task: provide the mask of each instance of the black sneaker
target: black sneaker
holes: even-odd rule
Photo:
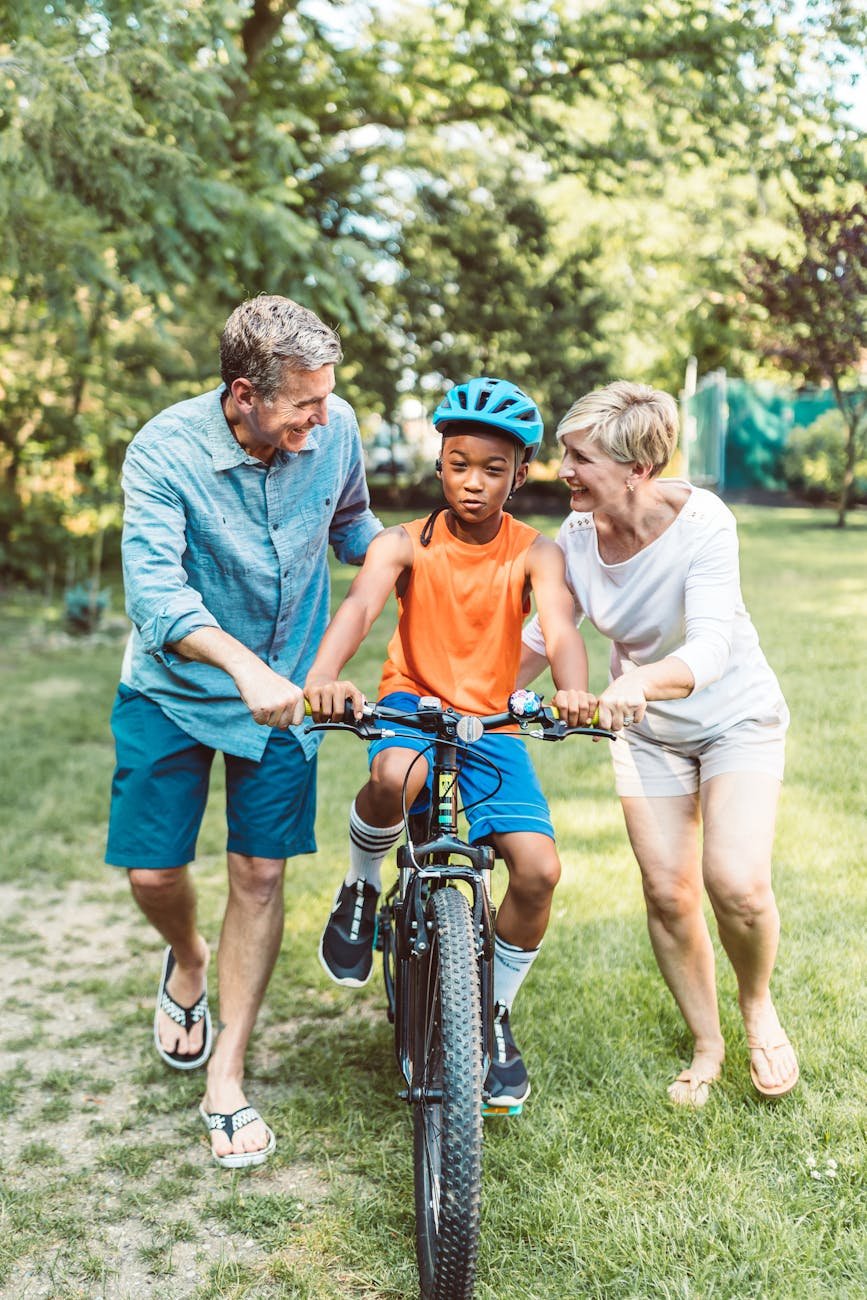
[[[336,896],[331,915],[322,934],[319,947],[319,956],[322,966],[334,981],[345,986],[359,988],[364,986],[370,978],[372,971],[376,924],[378,890],[362,879],[351,885],[342,884]]]
[[[526,1068],[511,1031],[508,1010],[497,1002],[495,1009],[493,1032],[492,1058],[484,1089],[491,1096],[485,1107],[500,1108],[520,1107],[530,1094],[530,1084]]]

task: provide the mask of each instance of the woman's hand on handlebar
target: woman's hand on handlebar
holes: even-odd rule
[[[557,709],[560,717],[570,727],[591,725],[597,705],[596,697],[588,692],[572,690],[560,689],[556,693],[552,701],[553,707]]]
[[[646,711],[647,702],[643,688],[636,681],[629,681],[632,674],[628,673],[612,681],[598,699],[599,717],[599,725],[615,731],[629,727],[641,721]]]
[[[309,702],[311,714],[316,722],[324,722],[328,721],[343,722],[347,719],[346,704],[350,705],[355,720],[361,720],[365,698],[361,690],[351,682],[346,680],[323,680],[308,675],[304,689],[305,696]]]

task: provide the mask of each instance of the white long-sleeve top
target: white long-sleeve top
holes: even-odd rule
[[[686,662],[696,682],[688,698],[650,702],[643,722],[636,729],[667,743],[690,743],[715,737],[742,720],[773,721],[788,717],[780,686],[765,657],[741,595],[736,522],[730,510],[712,493],[676,479],[691,494],[674,521],[659,537],[628,560],[608,565],[601,557],[592,513],[573,512],[562,524],[557,540],[565,554],[568,581],[575,598],[578,623],[585,618],[611,641],[610,674],[612,680],[635,667],[656,663],[670,654]],[[527,623],[522,638],[530,648],[544,655],[545,646],[537,618]]]

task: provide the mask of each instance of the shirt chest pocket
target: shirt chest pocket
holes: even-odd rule
[[[330,529],[334,513],[334,496],[332,490],[315,490],[303,501],[301,509],[301,520],[306,538],[308,554],[317,554],[327,549]]]
[[[196,571],[233,577],[243,577],[253,572],[257,567],[257,558],[252,540],[242,528],[234,530],[220,518],[188,530],[185,563],[191,576]]]

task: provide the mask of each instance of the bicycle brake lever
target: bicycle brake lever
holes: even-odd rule
[[[558,740],[575,735],[585,735],[597,739],[607,739],[612,740],[616,739],[616,733],[610,730],[593,725],[572,727],[561,724],[557,728],[542,734],[542,739],[549,740]]]
[[[358,722],[330,722],[314,724],[308,727],[308,731],[340,730],[344,732],[348,731],[365,740],[376,740],[394,733],[368,721],[362,720]]]

